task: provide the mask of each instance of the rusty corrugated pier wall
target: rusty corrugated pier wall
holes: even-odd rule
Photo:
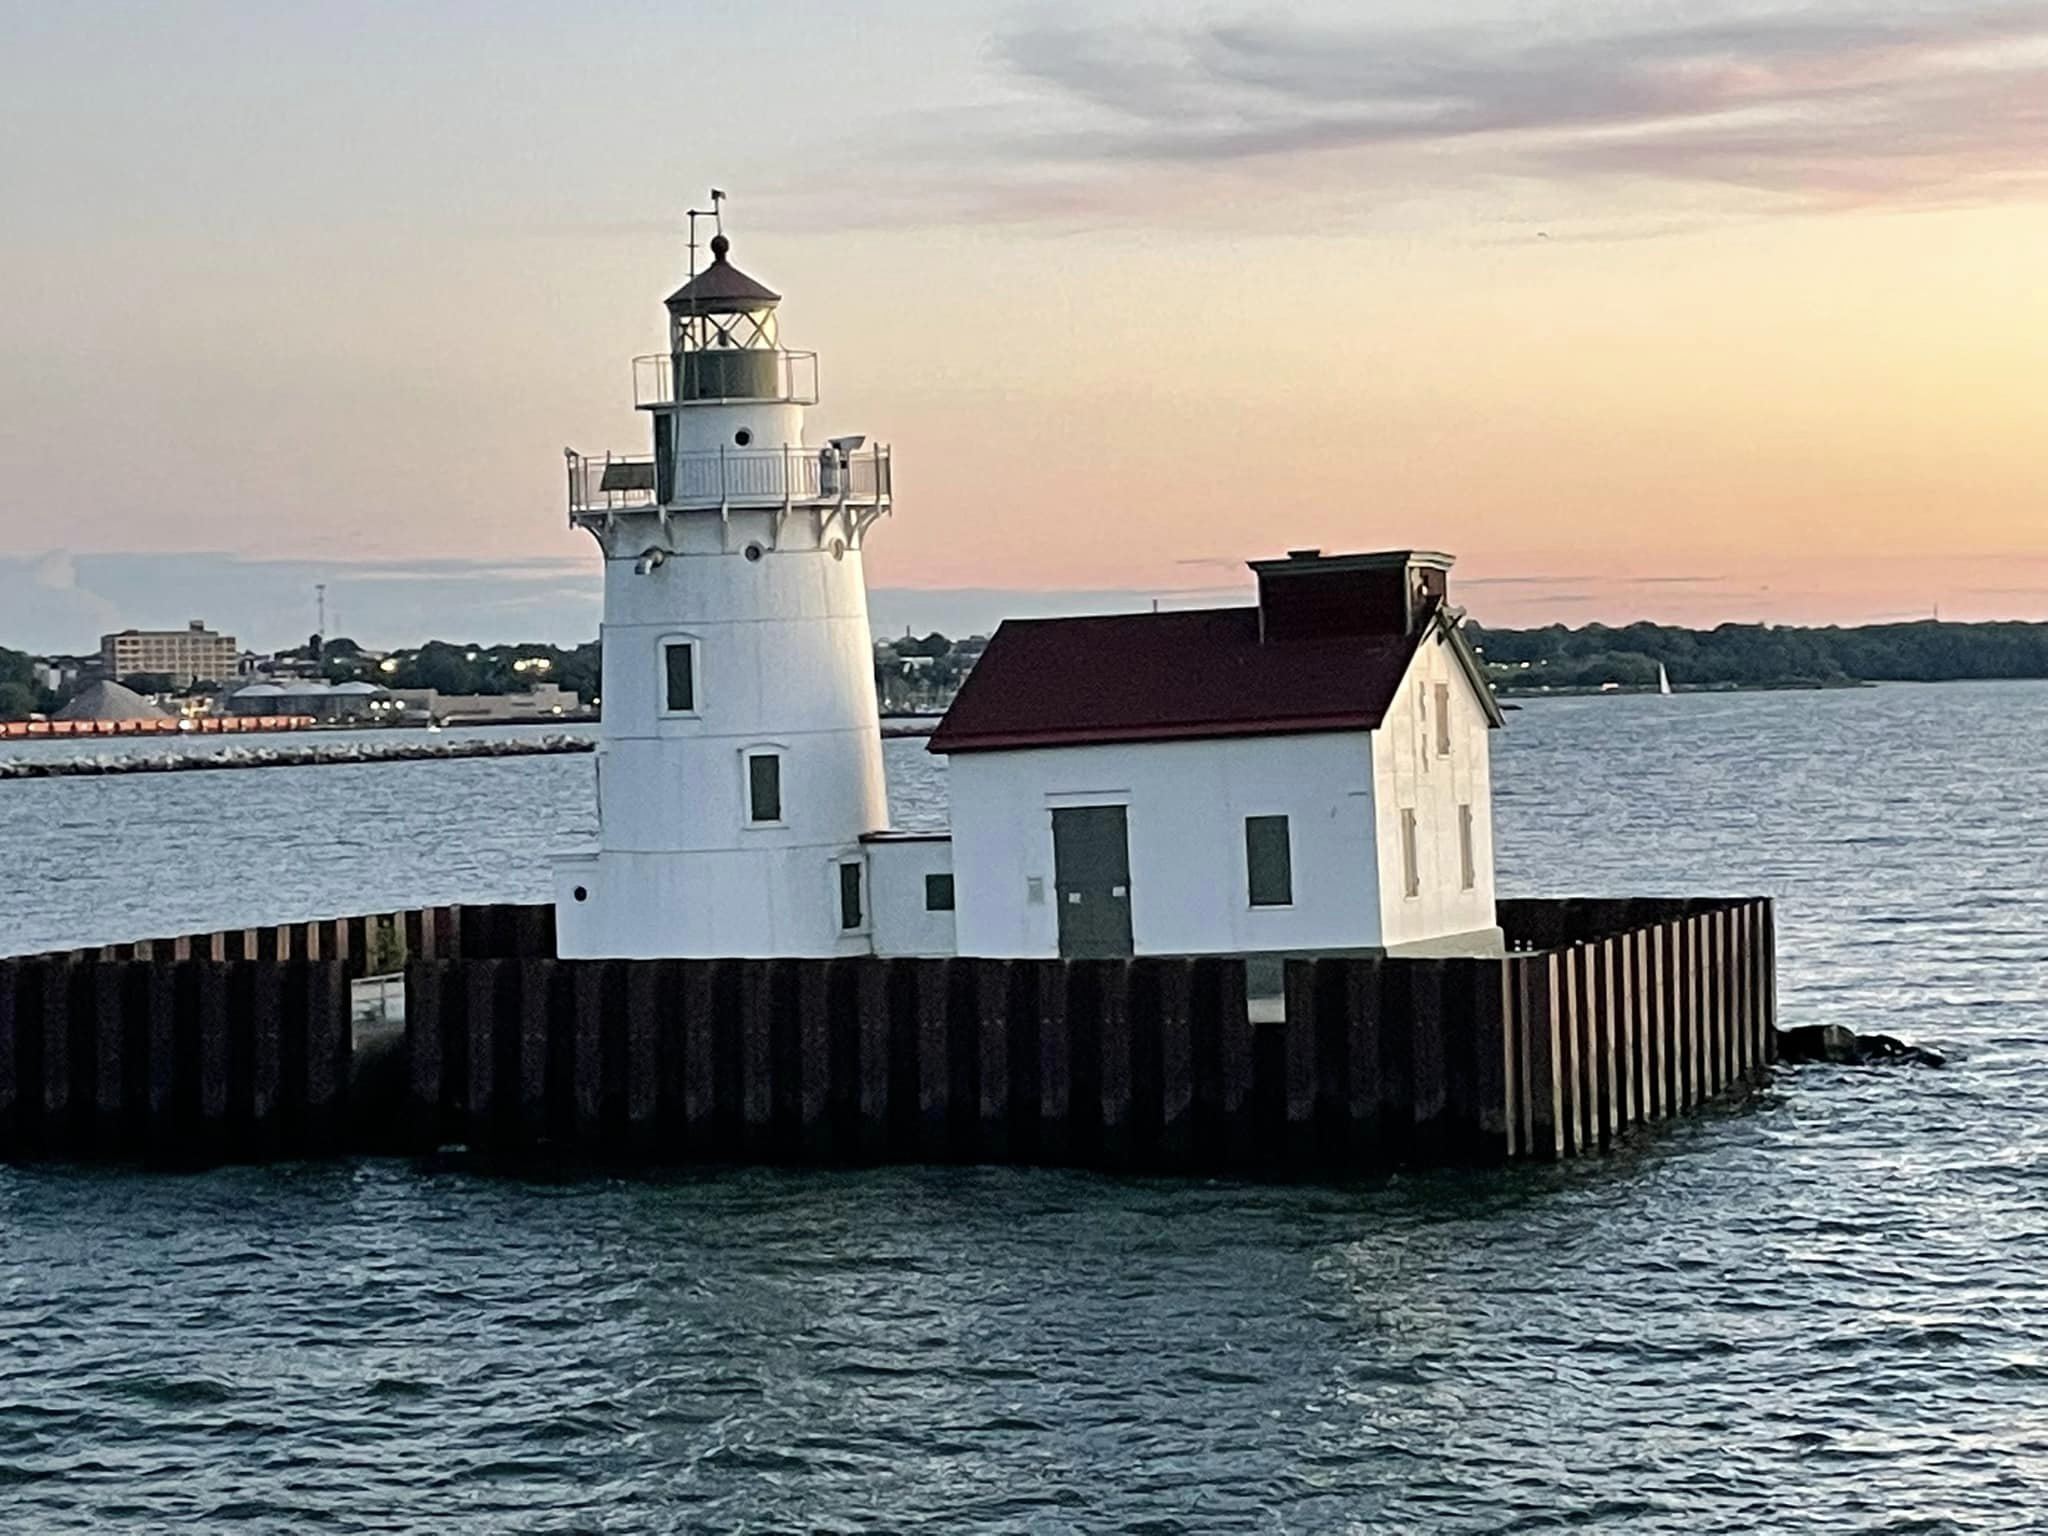
[[[180,1161],[463,1146],[487,1156],[551,1155],[635,1163],[1029,1162],[1154,1170],[1339,1173],[1387,1166],[1577,1156],[1756,1081],[1770,1060],[1775,1012],[1772,910],[1765,900],[1502,902],[1510,953],[1503,959],[1318,959],[1287,964],[1284,1018],[1253,1022],[1240,962],[1215,958],[1077,962],[955,959],[557,961],[548,907],[443,908],[0,962],[0,1156],[139,1157]],[[403,962],[407,1018],[393,1071],[371,1080],[357,1070],[347,994],[353,979]]]

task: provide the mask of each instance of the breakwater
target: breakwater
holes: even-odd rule
[[[0,759],[0,780],[102,776],[106,775],[479,758],[587,753],[596,750],[591,738],[560,734],[539,737],[391,742],[334,741],[289,745],[226,746],[202,752],[162,751],[67,757]]]
[[[1580,1156],[1757,1082],[1774,1054],[1775,994],[1771,905],[1763,900],[1503,903],[1513,951],[1501,959],[1319,959],[1288,962],[1283,1018],[1252,1020],[1240,961],[1216,958],[1076,962],[949,959],[558,961],[549,908],[447,908],[0,962],[0,1156],[137,1156],[177,1161],[325,1150],[430,1150],[455,1144],[494,1157],[565,1156],[637,1163],[1003,1161],[1176,1171],[1341,1173],[1388,1166]],[[352,979],[404,964],[404,1027],[358,1031],[348,1015]]]

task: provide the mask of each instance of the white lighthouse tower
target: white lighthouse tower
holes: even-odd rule
[[[780,345],[777,294],[733,266],[722,230],[711,242],[711,262],[668,299],[669,351],[634,361],[636,404],[651,420],[654,453],[644,458],[568,456],[570,522],[594,535],[605,559],[598,848],[556,861],[559,954],[565,957],[827,956],[871,951],[862,836],[886,827],[887,808],[861,551],[869,528],[891,508],[889,451],[855,436],[807,443],[804,408],[817,402],[816,356]]]

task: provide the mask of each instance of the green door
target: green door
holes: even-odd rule
[[[1120,958],[1133,954],[1126,806],[1116,805],[1057,809],[1052,812],[1059,949],[1062,958]]]

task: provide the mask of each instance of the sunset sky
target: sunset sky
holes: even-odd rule
[[[627,363],[662,344],[660,299],[683,277],[682,209],[724,187],[735,262],[784,293],[784,339],[822,353],[821,432],[862,431],[895,445],[899,510],[869,546],[877,627],[985,627],[1004,612],[1236,598],[1244,559],[1295,547],[1441,547],[1461,556],[1453,591],[1485,623],[2048,616],[2048,5],[1732,4],[854,5],[65,3],[0,0],[0,644],[85,648],[107,624],[209,619],[264,644],[310,628],[312,580],[328,581],[345,629],[367,642],[594,633],[596,554],[565,526],[560,450],[646,452]]]

